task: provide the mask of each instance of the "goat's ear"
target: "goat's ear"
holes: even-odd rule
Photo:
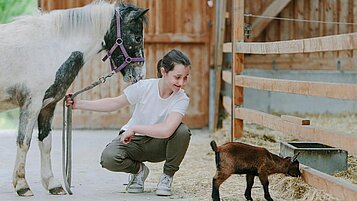
[[[300,152],[298,152],[295,154],[294,155],[291,161],[293,162],[296,161],[298,156],[299,156]]]
[[[292,157],[288,156],[284,158],[284,160],[288,160],[291,161],[292,159]]]

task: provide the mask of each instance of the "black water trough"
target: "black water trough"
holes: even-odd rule
[[[315,142],[280,142],[280,155],[284,157],[288,156],[292,156],[299,151],[300,153],[297,159],[301,163],[315,169],[328,174],[332,174],[336,172],[346,170],[347,168],[347,162],[348,152],[344,150],[333,147],[319,143]]]

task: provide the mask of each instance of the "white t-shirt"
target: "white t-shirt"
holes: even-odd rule
[[[164,99],[160,97],[159,90],[159,81],[161,78],[158,79],[149,79],[141,80],[135,84],[131,85],[124,89],[124,93],[126,97],[130,104],[135,106],[132,116],[126,125],[125,125],[120,129],[125,130],[130,128],[135,125],[151,125],[163,122],[171,112],[178,112],[184,116],[188,107],[189,103],[189,99],[183,89],[173,93],[167,98]]]

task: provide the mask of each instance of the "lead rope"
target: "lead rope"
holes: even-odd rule
[[[117,38],[115,43],[102,60],[104,61],[109,58],[111,66],[111,72],[105,76],[101,77],[99,80],[93,83],[89,86],[69,96],[72,100],[79,94],[95,87],[100,84],[105,82],[107,78],[111,77],[115,73],[120,71],[126,67],[126,66],[132,62],[143,62],[145,58],[141,57],[132,58],[128,55],[123,43],[123,39],[121,38],[120,25],[120,13],[119,9],[116,9],[117,29]],[[71,195],[74,193],[70,190],[71,184],[71,168],[72,162],[71,160],[72,156],[71,152],[72,144],[72,112],[73,106],[69,105],[67,109],[67,116],[66,113],[66,96],[63,101],[63,119],[62,142],[62,165],[63,177],[66,190]],[[115,64],[112,58],[112,54],[117,48],[118,46],[122,53],[125,58],[123,63],[118,67]],[[66,125],[66,115],[67,117],[67,128]]]
[[[72,157],[72,112],[73,106],[71,105],[70,104],[67,108],[67,113],[66,110],[66,100],[67,96],[63,100],[63,119],[62,140],[62,170],[65,187],[68,193],[71,195],[73,194],[70,188],[71,187]],[[73,101],[75,97],[81,93],[89,90],[93,88],[102,83],[105,83],[107,78],[108,78],[115,74],[114,70],[108,74],[104,76],[99,78],[99,80],[93,83],[87,87],[77,92],[70,96],[70,97]],[[67,116],[67,121],[66,119]]]

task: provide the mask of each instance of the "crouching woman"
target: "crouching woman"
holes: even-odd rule
[[[102,153],[101,160],[102,167],[115,172],[123,172],[130,173],[127,187],[127,191],[133,193],[139,193],[144,191],[144,183],[149,173],[149,168],[142,162],[158,162],[165,161],[162,174],[159,179],[156,192],[157,195],[172,195],[171,186],[175,172],[177,172],[187,150],[191,135],[190,131],[186,125],[182,123],[182,119],[186,112],[189,103],[189,99],[182,88],[186,84],[190,71],[191,63],[188,57],[179,50],[171,50],[157,63],[158,77],[160,78],[142,80],[127,87],[121,96],[91,101],[67,98],[67,105],[72,104],[74,109],[77,109],[102,112],[109,112],[117,110],[129,105],[135,106],[131,119],[121,129],[118,136],[110,143],[106,147]]]

